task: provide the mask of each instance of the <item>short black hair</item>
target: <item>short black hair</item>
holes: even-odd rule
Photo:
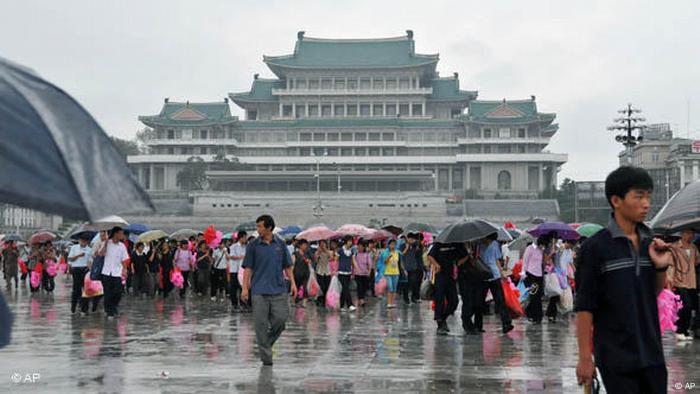
[[[239,239],[243,238],[247,236],[247,232],[243,230],[242,230],[238,232],[237,237]]]
[[[271,230],[275,228],[275,223],[273,218],[269,215],[262,215],[256,219],[256,224],[262,222],[263,222],[264,227]]]
[[[605,195],[612,209],[612,197],[617,196],[623,199],[628,192],[633,189],[639,189],[649,191],[653,191],[653,180],[647,171],[642,168],[630,166],[622,166],[609,174],[605,181]]]
[[[354,238],[350,235],[347,235],[343,237],[343,244],[347,243],[348,241],[352,241],[353,239]]]
[[[197,238],[193,235],[189,237],[190,242],[191,241],[195,241],[196,239]]]
[[[188,241],[186,240],[181,240],[180,243],[180,245],[187,245],[188,243]]]
[[[109,238],[111,238],[116,234],[124,230],[120,227],[118,226],[114,226],[109,232]]]
[[[298,242],[298,246],[300,247],[305,244],[308,244],[308,241],[305,239],[299,239]]]
[[[138,242],[135,244],[135,248],[138,249],[140,247],[142,247],[146,245],[142,242]]]

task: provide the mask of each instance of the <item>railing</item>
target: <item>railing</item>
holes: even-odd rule
[[[272,96],[296,96],[343,95],[427,95],[432,94],[433,90],[431,86],[427,88],[405,88],[383,89],[300,89],[272,89]]]

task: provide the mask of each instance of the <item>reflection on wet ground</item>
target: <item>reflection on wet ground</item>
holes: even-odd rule
[[[127,296],[122,302],[122,317],[108,322],[100,313],[82,317],[69,314],[70,280],[59,276],[55,293],[30,296],[26,289],[5,293],[15,316],[12,344],[0,353],[0,391],[68,393],[83,392],[275,392],[279,393],[342,392],[419,392],[442,393],[460,392],[503,393],[543,392],[560,393],[582,392],[575,382],[576,348],[573,320],[567,319],[553,324],[531,325],[519,319],[514,331],[505,336],[500,333],[500,323],[489,315],[483,336],[463,336],[458,319],[450,320],[451,336],[436,337],[430,304],[426,303],[387,310],[376,298],[364,309],[349,313],[329,312],[308,304],[306,308],[292,308],[286,331],[274,349],[275,363],[273,368],[262,368],[257,358],[251,314],[231,314],[228,302],[213,302],[206,298],[137,299]],[[669,370],[669,382],[693,382],[700,386],[700,341],[679,346],[668,333],[664,340]]]

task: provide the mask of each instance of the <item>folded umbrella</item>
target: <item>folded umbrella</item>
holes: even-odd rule
[[[173,239],[178,241],[187,240],[192,236],[197,236],[198,232],[198,231],[191,229],[183,229],[176,231],[169,236],[169,238]]]
[[[480,219],[475,220],[460,222],[449,226],[440,233],[434,241],[438,243],[459,243],[477,240],[498,232],[498,228],[493,224],[487,221]]]
[[[691,230],[700,231],[700,181],[696,181],[687,185],[673,196],[662,208],[652,220],[651,226],[655,231],[662,232],[667,234],[684,230]]]
[[[565,240],[576,240],[580,238],[580,236],[572,227],[565,223],[561,222],[545,222],[530,230],[527,232],[536,237],[545,236],[552,234],[558,238]]]
[[[138,238],[138,242],[149,243],[158,240],[163,239],[168,237],[168,234],[161,230],[152,230],[142,233]]]
[[[0,138],[3,142],[0,146],[0,201],[19,206],[81,220],[94,220],[116,212],[153,211],[153,206],[144,190],[140,187],[124,159],[102,129],[87,111],[64,91],[39,77],[30,70],[0,57]]]
[[[124,229],[130,224],[125,220],[119,216],[111,215],[113,216],[108,216],[87,224],[85,226],[85,230],[96,231],[106,231],[110,230],[115,227],[120,227]]]
[[[53,233],[48,231],[41,231],[32,235],[29,239],[29,244],[34,245],[36,245],[44,243],[55,240],[57,235]]]

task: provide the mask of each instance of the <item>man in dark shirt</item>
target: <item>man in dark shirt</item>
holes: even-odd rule
[[[595,373],[595,366],[599,368],[607,393],[665,393],[667,389],[667,375],[662,346],[656,298],[665,285],[665,272],[670,262],[671,255],[666,244],[658,239],[652,239],[650,231],[643,223],[648,212],[653,185],[652,179],[645,170],[633,167],[620,167],[607,176],[605,186],[606,196],[613,210],[608,227],[585,241],[581,247],[576,273],[576,295],[575,304],[579,359],[576,372],[579,384],[590,385]],[[596,356],[594,365],[592,353]]]
[[[289,302],[287,292],[287,284],[283,276],[283,269],[287,273],[290,283],[290,288],[292,299],[296,296],[297,290],[293,272],[291,257],[284,241],[272,233],[275,226],[273,218],[268,215],[263,215],[256,220],[259,237],[248,244],[242,267],[245,271],[242,286],[241,299],[245,304],[251,294],[256,337],[261,359],[264,366],[272,366],[272,347],[285,328],[285,324],[289,313]]]
[[[466,251],[463,244],[445,244],[435,243],[429,253],[429,260],[431,264],[433,272],[435,272],[435,291],[434,298],[436,303],[435,308],[434,319],[437,323],[437,335],[447,335],[449,331],[446,320],[456,309],[458,302],[456,283],[456,277],[455,264],[461,264],[466,260],[467,256]]]
[[[415,303],[420,303],[420,289],[423,273],[423,249],[419,243],[418,234],[410,233],[407,238],[407,241],[402,252],[404,256],[404,266],[408,274],[408,286],[404,288],[403,297],[406,304]]]

